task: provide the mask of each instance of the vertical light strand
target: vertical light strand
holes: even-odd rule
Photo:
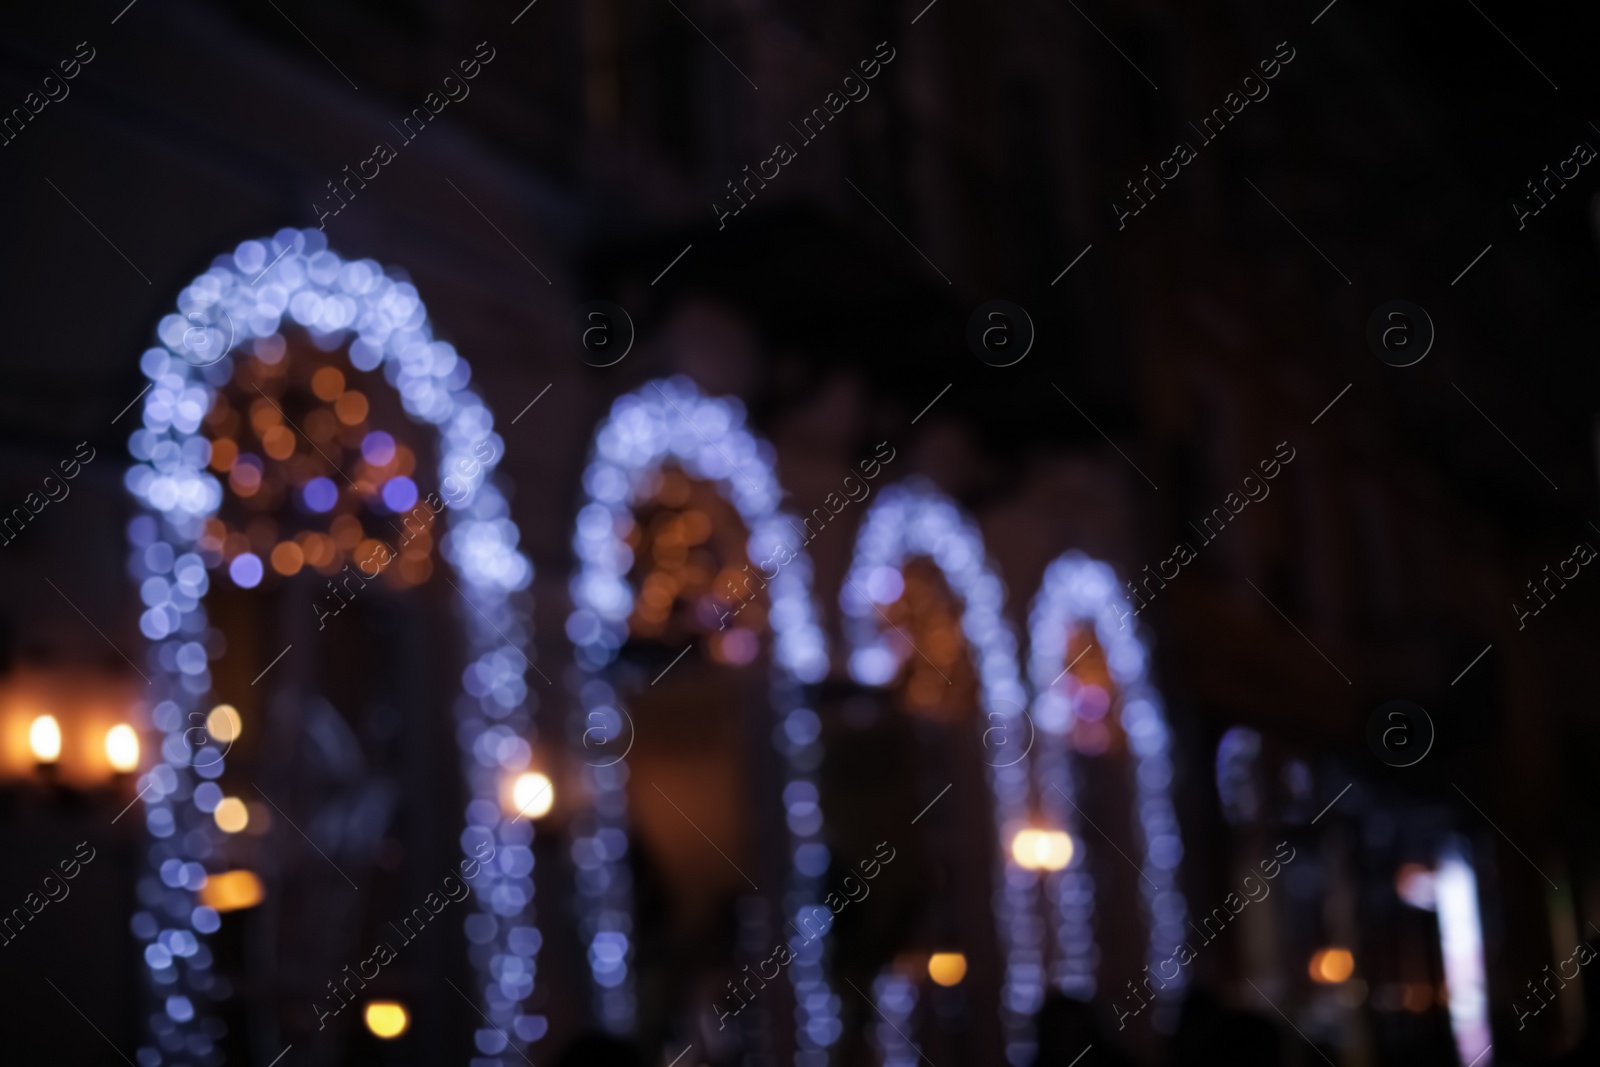
[[[874,981],[872,988],[874,1001],[878,1014],[875,1030],[876,1043],[882,1054],[882,1067],[916,1067],[922,1055],[907,1035],[914,1031],[913,1018],[918,999],[917,985],[891,968],[883,971]]]

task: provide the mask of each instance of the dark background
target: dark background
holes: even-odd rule
[[[1587,166],[1520,230],[1510,202],[1581,140],[1600,147],[1592,56],[1600,16],[1586,7],[1494,3],[1176,4],[837,4],[539,0],[535,5],[426,2],[196,4],[118,1],[10,10],[0,31],[0,108],[11,109],[84,40],[96,58],[0,152],[6,286],[0,292],[0,505],[11,508],[84,439],[101,458],[0,557],[0,650],[8,670],[127,673],[85,616],[119,649],[139,649],[137,589],[123,576],[127,407],[145,383],[136,363],[183,284],[242,240],[317,223],[312,203],[484,40],[494,62],[325,229],[332,249],[406,271],[428,305],[435,332],[464,354],[505,438],[514,513],[535,566],[540,662],[571,662],[563,635],[572,523],[591,432],[615,396],[670,372],[743,399],[802,510],[885,437],[979,518],[1018,628],[1046,563],[1074,546],[1138,575],[1285,439],[1298,451],[1284,478],[1144,614],[1178,743],[1187,894],[1194,908],[1226,893],[1233,853],[1211,770],[1218,737],[1235,724],[1263,732],[1267,776],[1294,758],[1315,770],[1319,798],[1355,781],[1346,820],[1352,855],[1372,847],[1371,820],[1466,833],[1479,851],[1499,1062],[1532,1062],[1564,1052],[1585,1032],[1580,997],[1519,1032],[1509,1004],[1559,949],[1551,930],[1600,918],[1594,851],[1594,579],[1586,573],[1521,631],[1512,604],[1528,581],[1596,533],[1596,176]],[[120,1048],[137,1044],[141,968],[126,928],[140,845],[132,819],[106,838],[96,904],[51,914],[0,962],[9,992],[4,1038],[25,1062],[106,1062],[107,1047],[41,979],[55,980]],[[0,812],[7,900],[121,804],[113,796],[69,806],[12,783]],[[896,59],[745,211],[719,229],[711,204],[884,39]],[[1403,772],[1383,766],[1365,746],[1368,714],[1393,697],[1419,701],[1440,729],[1431,758]],[[603,371],[584,366],[566,340],[573,308],[600,297],[627,307],[639,334],[629,358]],[[1008,369],[980,363],[963,339],[972,310],[994,298],[1022,304],[1038,329],[1033,351]],[[1386,367],[1363,340],[1373,309],[1399,298],[1425,307],[1438,337],[1419,365]],[[1283,40],[1297,55],[1213,143],[1201,148],[1189,129]],[[1341,1063],[1453,1058],[1447,1036],[1394,1035],[1372,1005],[1367,1051],[1323,1047]],[[1120,231],[1111,202],[1182,138],[1200,155]],[[453,996],[410,1047],[345,1053],[458,1060],[471,1013]],[[831,634],[851,537],[844,530],[814,545],[819,603]],[[1199,973],[1225,1003],[1283,1022],[1249,995],[1243,961],[1223,954]],[[452,835],[453,787],[420,778],[406,801]],[[547,1060],[583,1023],[554,1012]],[[1284,1062],[1312,1062],[1299,1036],[1283,1028]],[[1376,894],[1393,879],[1383,867],[1353,883]],[[506,421],[549,384],[551,391],[512,428]]]

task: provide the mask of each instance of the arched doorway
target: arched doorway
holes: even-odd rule
[[[510,780],[529,766],[533,734],[528,590],[533,574],[492,473],[504,450],[487,407],[469,386],[470,369],[449,344],[436,340],[415,287],[369,260],[347,261],[328,250],[321,231],[288,229],[219,257],[182,292],[140,365],[149,381],[126,482],[145,512],[131,527],[132,569],[146,607],[139,625],[151,644],[152,724],[165,735],[160,760],[138,783],[152,842],[136,920],[153,1005],[141,1065],[222,1063],[224,1047],[265,1064],[298,1034],[320,1062],[337,1055],[313,1036],[333,1025],[352,1025],[369,988],[435,917],[466,933],[473,978],[468,1000],[479,1063],[499,1063],[542,1035],[545,1020],[525,1012],[541,937],[532,916],[532,825],[505,801]],[[436,730],[455,739],[466,826],[427,886],[383,878],[385,838],[403,781],[426,738],[396,744],[400,729]],[[466,669],[437,705],[418,704],[407,684],[428,685],[427,666],[441,651],[408,617],[433,576],[453,587],[463,647]],[[237,861],[264,854],[247,830],[270,822],[278,881]],[[263,885],[278,904],[259,912],[276,929],[226,914],[261,901]],[[273,943],[289,922],[326,942],[301,948]],[[280,960],[287,951],[296,962],[257,984],[248,960]],[[229,1038],[223,1015],[242,1002],[246,1035]],[[330,652],[337,642],[354,657],[341,681]],[[218,964],[232,952],[244,965],[230,974]],[[335,857],[374,876],[354,879]],[[436,433],[403,430],[401,416]],[[283,859],[293,847],[307,863]]]
[[[573,543],[579,562],[571,584],[574,608],[566,627],[577,657],[571,739],[579,754],[589,809],[572,820],[580,938],[587,949],[597,1023],[615,1033],[637,1035],[653,1058],[659,1042],[695,1040],[715,1063],[768,1054],[819,1067],[839,1034],[837,1000],[826,981],[826,935],[807,939],[791,929],[821,902],[828,857],[814,782],[819,727],[803,688],[827,675],[826,643],[815,622],[809,561],[802,551],[777,549],[800,543],[784,513],[770,447],[746,430],[739,401],[706,397],[686,378],[655,381],[618,399],[596,432]],[[779,943],[787,945],[789,997],[734,962],[768,957]],[[647,894],[676,894],[682,929],[646,930]],[[788,843],[776,853],[763,850],[759,828],[778,826]],[[716,876],[689,877],[695,863]],[[731,927],[731,941],[705,943]],[[779,807],[772,779],[783,782]]]
[[[1154,997],[1169,1010],[1176,1008],[1189,977],[1181,967],[1173,977],[1161,970],[1154,985],[1145,983],[1147,964],[1153,973],[1186,938],[1186,904],[1177,879],[1183,848],[1172,796],[1174,772],[1171,738],[1160,695],[1149,678],[1149,650],[1111,567],[1074,551],[1059,556],[1047,569],[1029,615],[1029,673],[1034,691],[1033,718],[1040,735],[1033,769],[1039,795],[1064,825],[1087,826],[1080,834],[1082,860],[1053,877],[1051,982],[1065,993],[1088,1000],[1102,984],[1107,996],[1138,1004],[1131,996]],[[1143,951],[1101,951],[1096,942],[1143,947]],[[1109,904],[1095,916],[1097,899]]]
[[[877,1041],[886,1063],[909,1063],[923,1055],[907,1035],[918,1033],[917,1004],[934,998],[934,1010],[919,1013],[931,1033],[964,1027],[962,1037],[944,1036],[965,1060],[983,1062],[1002,1046],[1010,1063],[1027,1063],[1032,1051],[1030,1017],[1043,999],[1043,925],[1036,902],[1036,877],[1010,857],[1010,842],[1034,823],[1025,754],[1031,747],[1015,637],[1004,615],[1004,587],[990,565],[976,524],[930,482],[919,478],[884,489],[865,515],[840,600],[854,681],[887,693],[892,711],[912,721],[923,740],[903,750],[914,753],[902,773],[924,790],[931,804],[899,833],[917,842],[926,884],[948,886],[961,904],[951,915],[940,914],[933,893],[903,906],[924,916],[907,928],[873,985],[874,1012],[858,1016],[876,1023]],[[947,948],[963,955],[962,973],[941,972],[932,955]],[[994,923],[972,923],[992,901]],[[955,1004],[944,979],[965,991]],[[985,819],[965,818],[972,811],[987,811]]]

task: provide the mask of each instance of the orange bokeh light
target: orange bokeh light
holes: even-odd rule
[[[238,455],[238,446],[231,440],[225,438],[212,442],[212,452],[210,462],[212,469],[220,473],[225,473],[230,470]]]
[[[345,379],[343,374],[337,367],[325,366],[316,371],[311,380],[312,391],[321,400],[332,401],[338,398],[345,390]]]
[[[307,434],[311,439],[324,445],[332,443],[339,430],[339,424],[331,412],[323,408],[318,408],[307,415],[303,425]]]
[[[1354,972],[1354,956],[1348,949],[1333,947],[1318,950],[1312,957],[1308,968],[1311,979],[1320,984],[1337,984],[1348,980]]]
[[[341,395],[335,402],[335,412],[340,422],[348,426],[354,426],[363,422],[367,417],[369,406],[367,399],[361,392],[352,390]]]
[[[281,424],[282,415],[277,406],[271,401],[264,397],[252,403],[250,410],[250,424],[259,436],[272,428]]]
[[[414,585],[423,583],[431,575],[432,567],[431,561],[426,558],[415,558],[405,557],[399,561],[399,573],[406,583]]]
[[[284,576],[292,576],[302,569],[306,560],[301,546],[290,540],[274,546],[271,555],[271,564],[275,572]]]
[[[260,903],[264,896],[264,889],[258,876],[249,870],[237,869],[209,875],[198,892],[199,901],[219,912],[225,912],[252,907]]]
[[[940,952],[931,954],[928,963],[928,973],[934,983],[944,987],[952,987],[961,982],[967,971],[967,961],[963,953],[957,952]]]
[[[351,515],[340,515],[330,525],[330,530],[334,543],[340,548],[346,551],[351,551],[362,541],[364,530],[360,520]]]
[[[277,460],[284,460],[293,454],[295,449],[295,434],[285,426],[276,426],[266,431],[262,436],[262,447],[268,456]]]

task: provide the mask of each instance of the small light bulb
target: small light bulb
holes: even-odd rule
[[[365,1005],[364,1020],[369,1031],[379,1038],[388,1040],[401,1036],[409,1027],[409,1013],[403,1005],[394,1001],[372,1001]]]
[[[1342,983],[1349,979],[1354,971],[1354,963],[1353,954],[1347,949],[1335,947],[1319,949],[1311,959],[1308,970],[1311,978],[1319,984],[1335,984]]]
[[[199,902],[219,912],[226,912],[254,907],[264,898],[264,888],[260,879],[254,872],[243,868],[208,875],[198,892]]]
[[[234,707],[227,704],[220,704],[213,708],[206,718],[205,722],[206,730],[212,739],[220,743],[230,744],[237,739],[242,731],[242,719]]]
[[[1068,866],[1074,853],[1074,845],[1069,835],[1063,831],[1028,828],[1019,831],[1012,840],[1012,857],[1021,868],[1034,871],[1059,871]]]
[[[928,973],[933,982],[944,987],[954,986],[961,982],[967,972],[967,961],[963,953],[957,952],[939,952],[931,954],[928,964]]]
[[[35,718],[31,724],[29,732],[30,747],[35,758],[39,763],[54,763],[59,759],[62,745],[62,737],[60,727],[55,717],[47,714]]]
[[[216,825],[226,833],[237,833],[245,829],[249,823],[248,811],[243,801],[235,797],[224,797],[212,812]]]
[[[118,772],[127,773],[138,768],[140,757],[140,742],[137,734],[132,727],[126,724],[118,724],[108,731],[105,741],[105,748],[108,759],[113,769]]]
[[[553,785],[549,777],[540,772],[525,772],[518,776],[514,785],[512,795],[515,816],[536,819],[549,813],[554,803]]]

